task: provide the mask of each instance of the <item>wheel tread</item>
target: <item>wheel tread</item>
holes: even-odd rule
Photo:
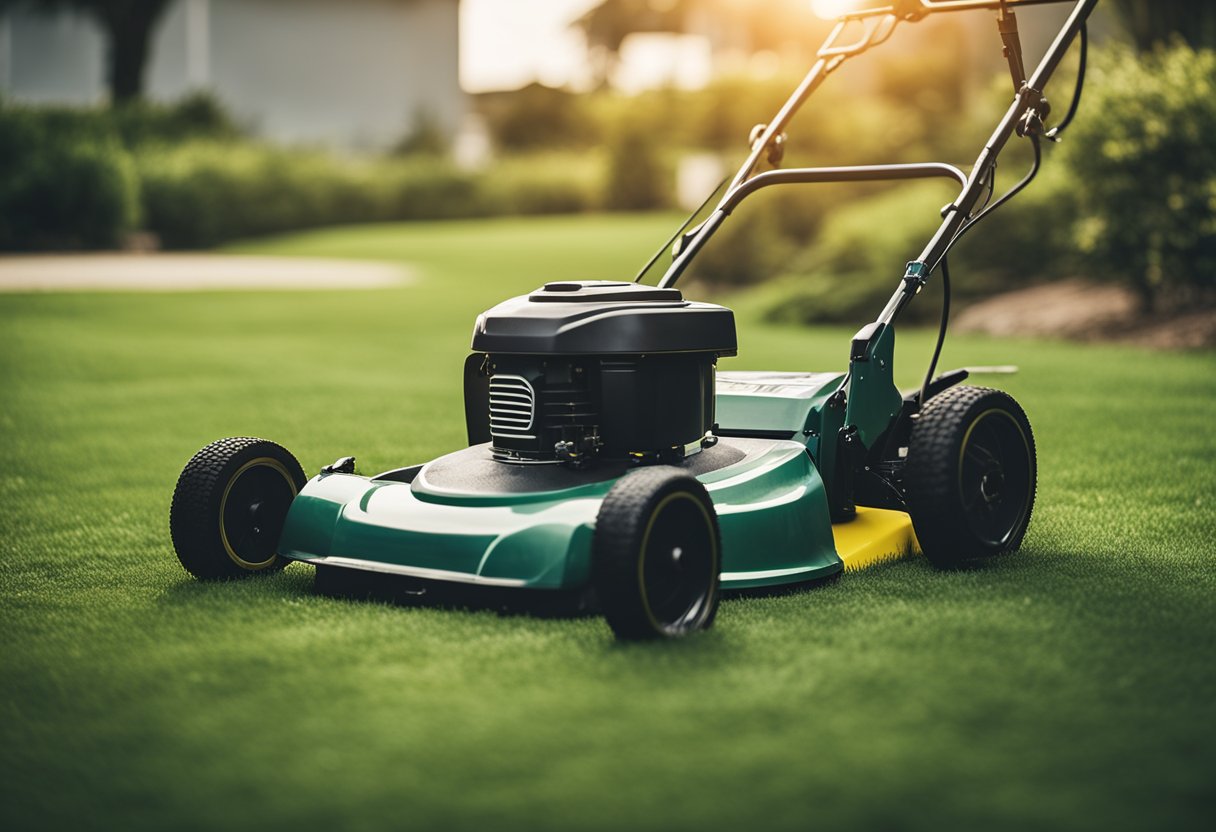
[[[976,386],[958,386],[945,391],[930,399],[915,420],[909,443],[906,473],[909,507],[917,537],[926,556],[938,566],[952,566],[963,560],[1016,550],[1020,546],[1033,511],[1037,488],[1035,445],[1029,421],[1020,405],[1007,393],[993,388]],[[1024,428],[1031,461],[1030,501],[1022,524],[1008,543],[997,551],[988,550],[971,537],[955,511],[955,486],[960,425],[965,425],[984,404],[985,400],[1009,410]]]
[[[635,551],[656,503],[665,495],[681,488],[691,491],[705,501],[721,554],[721,540],[717,517],[705,487],[690,474],[672,466],[649,466],[629,473],[615,484],[604,500],[597,516],[593,545],[592,580],[605,616],[618,638],[632,640],[660,637],[651,624],[640,597],[633,589],[636,585],[637,555]],[[716,614],[718,595],[718,578],[715,574],[709,613],[702,628],[709,628]]]
[[[172,498],[169,515],[170,536],[179,561],[190,574],[200,579],[216,579],[236,577],[250,573],[228,558],[223,550],[216,521],[223,489],[238,466],[248,459],[263,455],[272,456],[284,463],[295,482],[298,491],[306,480],[303,470],[290,452],[273,442],[255,437],[231,437],[212,442],[195,453],[179,476]],[[287,562],[278,557],[275,563],[259,572],[280,570]]]

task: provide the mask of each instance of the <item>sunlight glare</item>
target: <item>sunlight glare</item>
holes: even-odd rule
[[[863,4],[857,0],[811,0],[812,10],[818,17],[829,20],[837,18],[842,15],[861,7]]]

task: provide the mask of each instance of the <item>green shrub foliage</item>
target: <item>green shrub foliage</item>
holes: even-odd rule
[[[509,151],[527,151],[545,148],[566,148],[592,145],[601,139],[596,126],[589,119],[586,100],[582,95],[534,83],[515,91],[483,94],[479,98],[478,107],[486,119],[487,126],[498,148]]]
[[[147,150],[138,155],[148,227],[160,236],[163,245],[173,248],[209,246],[238,237],[266,234],[336,223],[450,218],[487,213],[476,180],[435,159],[358,162],[338,159],[326,153],[284,149],[246,142],[199,141]]]
[[[609,146],[610,161],[605,196],[605,207],[617,210],[643,210],[661,207],[668,202],[669,176],[660,157],[656,139],[641,124],[627,123],[614,137]]]
[[[1113,49],[1095,69],[1092,87],[1076,125],[1068,137],[1068,156],[1080,197],[1081,217],[1076,239],[1093,267],[1090,273],[1122,280],[1136,288],[1149,306],[1164,298],[1183,300],[1216,290],[1216,51],[1197,50],[1179,42],[1138,57],[1127,49]]]
[[[0,108],[0,250],[40,250],[106,248],[120,245],[126,235],[136,227],[140,209],[138,181],[132,161],[111,124],[81,121],[68,113],[56,111],[44,113],[18,107],[4,106]]]

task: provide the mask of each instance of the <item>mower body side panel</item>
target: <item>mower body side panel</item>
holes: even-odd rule
[[[746,471],[734,471],[732,467],[699,477],[713,499],[722,535],[723,568],[721,582],[723,589],[740,589],[795,583],[827,577],[841,571],[844,565],[836,553],[825,486],[805,446],[795,441],[780,441],[769,456]]]
[[[857,427],[863,445],[869,449],[894,421],[902,406],[903,398],[893,380],[895,328],[884,324],[864,345],[855,340],[854,349],[860,351],[853,355],[850,364],[850,377],[845,424]],[[864,353],[858,349],[864,346]]]
[[[573,488],[554,500],[529,501],[507,494],[492,502],[484,498],[467,502],[436,502],[418,497],[409,483],[370,481],[363,477],[337,474],[313,478],[293,501],[279,544],[280,554],[289,558],[323,564],[463,583],[556,589],[577,586],[587,581],[587,557],[569,557],[570,552],[590,552],[590,533],[606,487]]]
[[[600,504],[616,479],[552,491],[487,494],[428,488],[425,467],[411,484],[340,474],[320,475],[309,482],[293,502],[278,548],[282,556],[312,563],[469,584],[537,589],[577,589],[589,583],[592,537]],[[836,554],[823,485],[804,446],[793,441],[752,441],[752,450],[740,461],[698,477],[705,484],[716,507],[722,535],[724,589],[776,585],[830,576],[843,568]]]
[[[717,373],[716,420],[724,435],[784,436],[802,444],[818,462],[820,441],[823,434],[823,415],[828,400],[840,387],[845,377],[842,373],[815,373],[731,371]]]

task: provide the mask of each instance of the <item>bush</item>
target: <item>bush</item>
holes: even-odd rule
[[[588,116],[584,96],[534,83],[515,91],[483,94],[479,97],[478,108],[486,119],[487,127],[497,146],[505,150],[527,151],[548,148],[563,148],[587,146],[595,143],[599,138],[596,128]]]
[[[29,109],[2,106],[0,110],[0,249],[17,250],[100,248],[119,246],[136,225],[139,217],[139,187],[132,160],[109,125],[98,123],[81,123],[52,113],[50,118]]]
[[[787,289],[774,295],[764,311],[766,319],[784,322],[855,322],[877,314],[896,287],[906,262],[918,255],[939,221],[934,207],[940,206],[945,189],[930,182],[893,187],[872,196],[853,199],[827,217],[814,244],[804,248],[779,284]],[[906,313],[912,318],[931,319],[936,312],[926,304],[912,304]]]
[[[1076,250],[1073,228],[1077,213],[1078,193],[1067,164],[1061,158],[1049,159],[1044,163],[1044,169],[1029,187],[975,228],[957,248],[957,259],[963,268],[992,283],[999,282],[1022,284],[1071,276],[1084,265]]]
[[[1184,299],[1216,290],[1216,134],[1216,52],[1175,44],[1140,57],[1125,48],[1112,49],[1096,67],[1081,116],[1068,138],[1068,160],[1081,190],[1078,242],[1100,274],[1127,282],[1137,290],[1148,307],[1167,296]]]
[[[804,187],[793,186],[775,188],[750,197],[726,222],[696,259],[691,269],[691,278],[716,286],[745,286],[770,279],[788,268],[792,259],[816,236],[825,211],[824,192]]]
[[[896,287],[905,263],[919,254],[941,223],[937,209],[950,198],[951,191],[938,182],[895,184],[875,193],[870,185],[830,191],[841,207],[829,212],[809,246],[804,243],[775,270],[758,257],[752,273],[783,275],[747,301],[768,319],[781,322],[820,323],[855,322],[877,313]],[[954,300],[964,302],[1015,286],[1069,275],[1077,264],[1071,232],[1076,202],[1068,167],[1049,158],[1033,184],[971,231],[951,253]],[[938,316],[938,304],[922,300],[909,306],[903,316],[905,322],[929,322]],[[1021,176],[1022,152],[1011,147],[1005,174],[998,185],[998,194]],[[802,215],[814,218],[823,204],[807,202]],[[801,191],[801,200],[826,191]],[[777,217],[790,217],[789,208],[777,212]],[[786,232],[784,240],[799,239],[794,233]]]
[[[445,162],[417,158],[407,159],[395,164],[378,161],[366,162],[356,168],[361,171],[358,181],[364,182],[373,177],[382,180],[379,186],[388,198],[388,215],[381,218],[392,220],[419,220],[450,219],[485,216],[491,212],[486,204],[480,179]],[[331,218],[328,222],[345,222],[350,220]]]
[[[420,156],[445,157],[451,149],[451,137],[440,121],[428,109],[424,108],[415,113],[412,130],[391,150],[394,155],[405,156]]]
[[[549,153],[502,158],[483,174],[482,189],[486,210],[496,214],[518,214],[523,215],[586,212],[599,207],[604,177],[604,164],[601,156],[593,153]]]
[[[171,143],[205,138],[216,139],[235,139],[241,135],[241,131],[217,99],[206,93],[194,93],[172,104],[163,104],[137,100],[104,110],[68,110],[78,119],[95,120],[112,125],[127,148],[133,148],[150,143]]]
[[[433,159],[365,162],[343,161],[324,153],[277,148],[245,142],[200,142],[145,150],[138,157],[149,229],[159,235],[163,244],[171,248],[208,246],[241,236],[253,236],[336,223],[448,218],[477,215],[485,212],[475,179]]]
[[[660,158],[656,139],[641,125],[631,123],[624,126],[615,136],[609,146],[609,169],[604,198],[605,207],[615,210],[647,210],[665,206],[669,200],[669,175]]]

